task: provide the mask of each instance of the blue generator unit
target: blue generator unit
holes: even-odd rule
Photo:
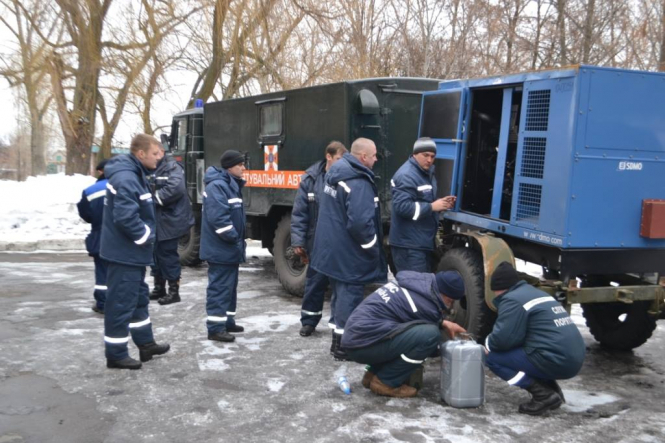
[[[665,268],[665,74],[588,66],[578,66],[561,69],[441,83],[438,90],[423,93],[419,136],[433,138],[437,144],[436,170],[440,195],[457,195],[455,210],[444,212],[441,268],[454,268],[465,272],[465,282],[479,293],[458,308],[464,324],[480,337],[488,333],[493,322],[492,295],[486,283],[498,261],[520,259],[542,266],[548,282],[536,282],[566,304],[581,303],[591,332],[605,346],[627,350],[643,343],[651,334],[662,309],[664,289],[659,279]]]

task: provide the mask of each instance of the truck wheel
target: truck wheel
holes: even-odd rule
[[[631,304],[620,303],[622,302],[582,304],[584,318],[591,333],[602,346],[610,349],[622,351],[629,351],[644,344],[651,336],[656,326],[656,319],[647,313],[652,301],[636,301]]]
[[[190,229],[189,233],[181,237],[178,242],[178,252],[180,259],[180,263],[184,266],[195,266],[201,263],[199,256],[200,242],[200,223],[196,222]]]
[[[290,234],[291,218],[291,214],[285,214],[279,222],[275,231],[273,244],[274,260],[275,269],[279,280],[286,291],[293,295],[301,297],[304,295],[305,284],[307,265],[303,265],[299,257],[293,253],[291,246],[291,238]]]
[[[462,326],[477,339],[480,344],[490,332],[496,319],[496,315],[487,305],[485,300],[483,259],[481,254],[476,251],[465,248],[455,248],[445,252],[438,265],[438,271],[455,270],[459,272],[464,281],[466,297],[454,303],[454,308],[453,320]]]

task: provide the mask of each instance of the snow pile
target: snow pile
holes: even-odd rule
[[[83,241],[90,229],[90,225],[79,218],[76,203],[80,200],[83,190],[97,180],[92,176],[55,174],[37,177],[29,177],[25,182],[7,181],[0,181],[0,250],[71,249],[84,249]]]

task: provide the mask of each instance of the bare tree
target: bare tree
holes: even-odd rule
[[[36,33],[31,23],[36,23],[46,28],[44,32],[51,37],[58,35],[58,29],[53,23],[49,24],[47,20],[48,12],[44,4],[13,0],[2,0],[0,3],[5,13],[0,14],[0,21],[13,36],[17,45],[15,57],[1,61],[4,66],[0,66],[0,74],[8,80],[11,86],[22,88],[27,110],[29,115],[30,141],[30,175],[41,175],[46,174],[44,117],[49,108],[52,98],[45,87],[47,80],[46,58],[48,49]]]

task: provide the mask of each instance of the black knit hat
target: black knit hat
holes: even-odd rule
[[[436,273],[435,278],[438,292],[452,299],[458,300],[464,297],[465,293],[464,281],[458,271],[443,271]]]
[[[414,155],[419,153],[426,152],[431,152],[436,154],[436,144],[431,138],[427,137],[420,138],[414,143],[413,152]]]
[[[514,267],[508,262],[504,261],[497,267],[491,277],[490,285],[491,291],[497,291],[509,289],[520,281],[520,279]]]
[[[235,150],[227,150],[222,154],[221,159],[221,165],[223,169],[228,169],[241,163],[245,162],[245,156],[239,152]]]
[[[109,159],[104,159],[100,161],[96,167],[96,171],[100,171],[103,172],[104,170],[105,165],[107,164]]]

